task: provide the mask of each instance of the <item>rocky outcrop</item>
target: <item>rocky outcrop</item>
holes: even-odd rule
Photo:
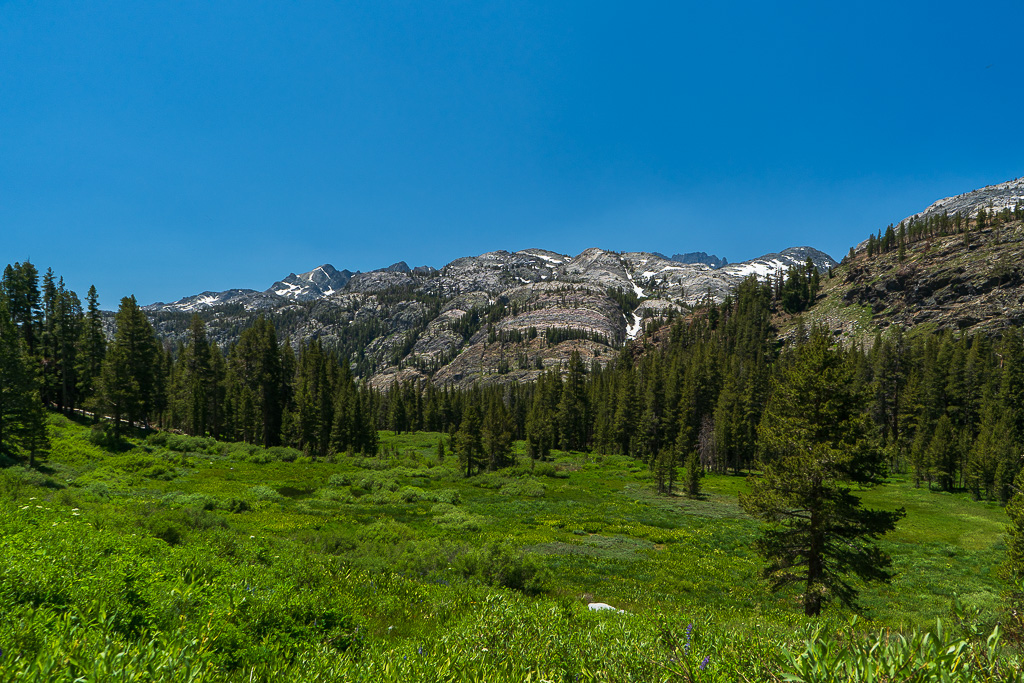
[[[1024,177],[1002,183],[985,187],[966,193],[938,200],[921,212],[907,217],[901,222],[908,223],[913,220],[920,220],[943,214],[953,215],[958,212],[967,217],[973,217],[982,209],[997,212],[1007,208],[1014,210],[1017,206],[1024,207]]]
[[[272,294],[298,301],[308,301],[330,296],[337,292],[342,290],[352,277],[353,273],[347,270],[339,271],[329,264],[324,264],[309,272],[298,275],[292,273],[282,280],[274,283],[265,293]]]
[[[924,325],[973,333],[980,330],[993,331],[1024,324],[1024,221],[1015,221],[1008,224],[962,234],[940,236],[907,245],[902,260],[897,249],[868,259],[866,251],[860,251],[836,269],[834,278],[823,282],[823,295],[805,318],[806,323],[823,323],[840,336],[848,338],[864,337],[894,324],[909,328]]]

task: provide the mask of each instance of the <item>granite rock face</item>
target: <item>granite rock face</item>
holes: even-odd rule
[[[355,371],[379,387],[393,381],[430,378],[435,382],[466,386],[476,382],[527,381],[546,368],[564,363],[575,350],[589,362],[607,363],[624,343],[643,334],[645,321],[684,313],[691,307],[710,300],[721,301],[746,277],[772,278],[810,258],[823,270],[836,265],[826,254],[802,246],[742,263],[713,268],[705,263],[682,263],[651,252],[617,252],[593,247],[573,256],[537,248],[511,252],[501,250],[456,259],[438,270],[424,265],[412,269],[404,262],[367,273],[340,271],[327,264],[300,275],[290,274],[265,291],[239,290],[206,293],[169,304],[154,304],[146,308],[160,335],[173,342],[183,339],[191,313],[198,313],[207,320],[209,336],[222,345],[230,344],[257,315],[267,315],[294,345],[314,338],[348,356]]]
[[[906,217],[902,222],[908,223],[912,220],[920,220],[945,213],[951,215],[958,212],[967,217],[973,217],[982,209],[997,212],[1007,208],[1012,210],[1019,206],[1024,207],[1024,176],[1013,180],[985,187],[966,193],[938,200],[919,213]]]

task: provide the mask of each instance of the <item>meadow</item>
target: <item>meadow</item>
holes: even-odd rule
[[[1006,514],[1001,507],[959,494],[930,492],[899,476],[861,494],[867,506],[908,511],[884,545],[899,572],[891,584],[863,587],[859,611],[832,604],[819,619],[805,618],[794,594],[771,594],[760,578],[761,560],[749,549],[759,527],[737,505],[747,477],[708,475],[699,498],[658,495],[646,466],[625,456],[556,452],[551,461],[533,461],[518,447],[518,466],[465,479],[454,456],[438,454],[439,433],[382,433],[378,457],[344,456],[313,460],[290,448],[262,448],[166,433],[141,434],[118,443],[85,425],[54,414],[50,418],[51,453],[35,471],[7,461],[0,477],[0,679],[15,681],[543,681],[838,681],[1021,680],[1017,645],[996,626],[1008,616],[1000,575]],[[589,602],[605,602],[622,611],[588,611]]]

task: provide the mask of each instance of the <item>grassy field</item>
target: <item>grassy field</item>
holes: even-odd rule
[[[9,618],[0,624],[0,678],[11,680],[469,680],[779,680],[785,670],[798,671],[815,628],[845,643],[845,654],[880,631],[923,632],[940,617],[947,625],[946,639],[964,638],[973,677],[949,680],[1003,680],[1016,665],[1011,652],[997,656],[972,636],[987,636],[1002,614],[998,568],[1003,558],[1004,511],[995,505],[919,489],[903,478],[862,494],[869,507],[906,508],[906,517],[884,543],[899,573],[891,585],[864,587],[860,620],[850,626],[853,611],[834,605],[818,620],[805,620],[794,596],[768,593],[759,577],[761,561],[749,548],[758,528],[736,502],[746,477],[707,476],[700,499],[656,495],[646,468],[627,457],[557,452],[553,462],[532,462],[522,455],[516,468],[464,478],[453,456],[437,459],[438,433],[382,434],[382,455],[313,461],[288,448],[266,449],[163,434],[133,440],[114,451],[93,444],[89,428],[55,415],[51,419],[52,453],[37,472],[13,466],[0,471],[0,606]],[[626,613],[589,613],[587,602],[608,602]]]

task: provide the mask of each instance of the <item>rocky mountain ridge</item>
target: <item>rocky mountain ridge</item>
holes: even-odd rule
[[[708,301],[721,302],[745,277],[777,278],[789,267],[803,266],[809,258],[823,272],[838,265],[828,255],[809,247],[795,247],[747,261],[715,268],[703,263],[681,263],[650,252],[614,252],[593,247],[573,256],[542,249],[492,252],[456,259],[439,270],[425,266],[411,268],[403,262],[367,273],[340,271],[327,264],[301,275],[291,274],[262,292],[240,289],[217,293],[209,291],[168,304],[158,303],[144,307],[162,337],[171,342],[182,339],[190,316],[198,312],[207,322],[210,336],[222,345],[230,344],[257,315],[267,315],[292,343],[317,339],[349,356],[356,372],[378,384],[409,378],[431,378],[440,383],[465,385],[477,381],[530,380],[547,365],[563,362],[574,349],[599,362],[606,362],[625,341],[639,336],[645,323],[671,316]]]
[[[920,212],[904,218],[902,223],[909,223],[914,220],[922,220],[930,217],[944,214],[953,215],[959,212],[966,217],[974,217],[982,209],[997,212],[1007,209],[1013,210],[1019,206],[1024,206],[1024,176],[1005,182],[988,186],[958,195],[938,200]]]

